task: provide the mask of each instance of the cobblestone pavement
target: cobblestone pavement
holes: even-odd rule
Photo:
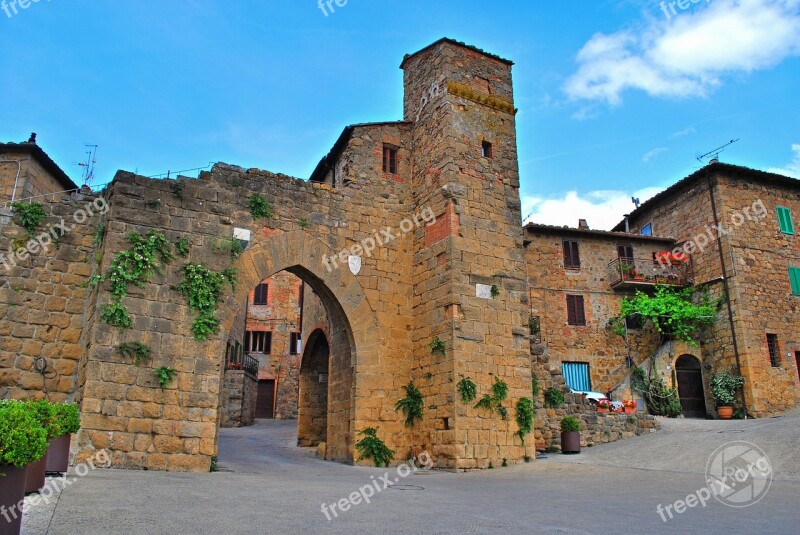
[[[204,474],[96,470],[68,485],[56,503],[47,508],[34,508],[24,525],[24,534],[135,534],[366,533],[443,534],[454,533],[547,533],[570,534],[747,533],[794,534],[800,521],[798,455],[800,413],[767,420],[727,422],[679,420],[664,422],[664,432],[588,449],[578,456],[549,455],[544,459],[528,464],[472,473],[418,472],[401,478],[396,468],[382,469],[349,466],[316,460],[311,450],[294,447],[295,422],[260,421],[254,428],[221,430],[220,473]],[[753,441],[767,452],[775,468],[775,478],[763,499],[750,507],[732,508],[713,499],[664,521],[656,508],[685,498],[705,485],[705,467],[709,454],[722,444],[735,440]],[[343,511],[339,501],[368,486],[379,489],[366,502],[361,499]],[[321,510],[327,503],[329,520]]]

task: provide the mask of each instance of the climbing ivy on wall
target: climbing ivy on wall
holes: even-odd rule
[[[235,288],[236,276],[234,269],[228,269],[221,272],[212,271],[199,264],[187,264],[181,268],[183,279],[176,289],[187,299],[190,307],[198,312],[198,316],[192,325],[192,331],[196,340],[205,340],[219,331],[219,322],[216,316],[216,311],[226,284]]]
[[[521,398],[516,405],[516,420],[519,427],[518,436],[524,441],[526,435],[531,432],[533,425],[533,420],[535,413],[535,406],[533,401],[529,398]]]
[[[163,234],[155,230],[151,230],[145,236],[134,233],[128,234],[127,239],[132,248],[128,250],[117,253],[106,273],[92,277],[89,282],[90,286],[95,286],[101,282],[109,281],[110,285],[109,292],[112,298],[112,302],[101,308],[100,313],[101,321],[112,326],[122,328],[128,328],[132,326],[133,322],[127,309],[122,303],[123,299],[127,296],[129,285],[133,284],[138,287],[144,287],[145,283],[156,273],[162,274],[161,264],[168,264],[174,257],[170,250],[171,246]]]
[[[508,411],[501,403],[508,397],[508,384],[496,377],[495,378],[495,382],[492,386],[492,394],[485,394],[481,400],[475,405],[475,408],[483,408],[488,410],[491,412],[497,411],[505,421],[508,416]]]

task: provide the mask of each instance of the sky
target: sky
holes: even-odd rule
[[[347,124],[402,119],[402,58],[447,35],[513,60],[523,216],[540,223],[575,226],[582,217],[594,228],[609,229],[633,208],[632,196],[643,201],[704,165],[695,158],[736,139],[719,157],[724,162],[800,177],[800,0],[585,0],[480,2],[472,0],[339,0],[321,8],[317,0],[44,0],[18,3],[0,2],[0,141],[24,141],[35,130],[40,145],[78,183],[87,145],[98,145],[94,185],[108,183],[119,168],[148,176],[204,167],[219,161],[307,178]]]

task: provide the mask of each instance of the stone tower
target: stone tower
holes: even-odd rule
[[[518,164],[511,70],[512,62],[449,39],[443,39],[404,59],[405,121],[413,122],[412,177],[414,201],[420,209],[431,207],[438,221],[416,238],[414,264],[414,376],[426,401],[426,417],[416,430],[415,442],[430,449],[439,464],[454,468],[480,468],[506,460],[520,460],[526,454],[515,419],[515,405],[521,397],[531,397],[531,375],[527,333],[528,318],[521,224]],[[502,404],[508,415],[505,421],[498,412],[474,407],[477,400],[491,392],[496,379],[506,382],[510,392]],[[478,384],[478,399],[464,404],[456,386],[463,377]],[[445,353],[432,351],[429,345],[436,337],[445,343]]]

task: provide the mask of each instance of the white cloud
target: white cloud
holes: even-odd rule
[[[696,130],[694,126],[690,126],[680,131],[674,132],[674,133],[670,135],[670,139],[675,139],[687,136],[696,133]]]
[[[793,160],[788,164],[782,168],[770,168],[768,172],[779,174],[795,178],[800,179],[800,144],[792,144],[792,151],[794,155]]]
[[[679,97],[704,96],[720,85],[725,75],[750,72],[773,67],[788,57],[800,54],[800,0],[717,0],[704,8],[699,6],[671,18],[651,19],[638,29],[622,31],[608,35],[601,33],[594,35],[577,54],[578,70],[567,81],[563,89],[572,100],[592,100],[617,105],[621,103],[623,93],[629,89],[638,89],[656,97]]]
[[[668,151],[668,149],[664,147],[659,147],[651,150],[644,154],[641,160],[646,163],[650,162],[654,158],[663,153]]]
[[[625,214],[629,213],[635,209],[630,197],[638,197],[642,203],[664,189],[657,187],[648,187],[635,192],[633,194],[615,190],[606,190],[594,191],[583,194],[573,191],[568,192],[561,197],[548,199],[532,196],[526,196],[522,198],[522,214],[530,214],[523,223],[531,222],[551,225],[577,227],[579,219],[586,219],[592,229],[607,230],[612,228],[622,220]]]

